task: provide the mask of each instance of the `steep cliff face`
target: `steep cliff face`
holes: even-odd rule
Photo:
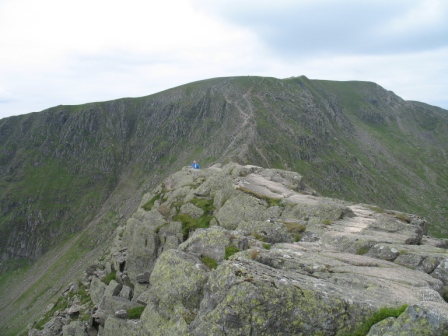
[[[139,207],[124,226],[120,227],[108,251],[87,269],[82,279],[68,287],[64,294],[29,334],[33,336],[48,335],[324,335],[381,335],[385,334],[444,335],[448,326],[448,240],[427,237],[428,222],[418,216],[369,205],[322,197],[304,183],[303,177],[296,172],[233,164],[198,170],[187,167],[167,178],[150,193],[145,195]]]
[[[42,112],[0,120],[0,252],[3,271],[15,260],[37,258],[62,240],[83,229],[96,218],[106,214],[125,219],[138,203],[138,198],[132,196],[136,190],[145,191],[192,160],[197,158],[203,166],[213,162],[233,161],[300,171],[307,175],[311,184],[328,196],[374,203],[424,215],[432,220],[434,233],[446,233],[448,171],[447,156],[448,117],[446,111],[419,103],[404,101],[373,83],[349,82],[311,81],[304,77],[283,80],[257,77],[215,78],[186,85],[147,97],[73,106],[58,106]]]

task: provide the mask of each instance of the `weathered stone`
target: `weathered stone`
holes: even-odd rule
[[[111,280],[109,284],[106,288],[104,292],[103,296],[117,296],[120,292],[122,288],[122,285],[116,281],[115,280]]]
[[[204,214],[204,210],[196,206],[191,203],[186,203],[180,207],[180,213],[183,214],[187,214],[194,218],[198,218]]]
[[[136,276],[144,270],[151,271],[157,256],[157,251],[159,248],[159,241],[157,233],[155,232],[157,228],[162,226],[166,221],[162,215],[155,209],[148,212],[140,208],[136,212],[127,222],[126,230],[123,236],[123,244],[126,244],[128,248],[126,256],[126,267],[127,273],[131,281],[136,281]]]
[[[93,277],[91,282],[90,285],[90,295],[91,299],[94,304],[99,304],[104,293],[106,289],[107,285],[100,280],[99,278],[95,277]]]
[[[132,283],[128,275],[124,273],[121,276],[122,283],[127,286],[132,287]]]
[[[165,310],[163,306],[162,307],[149,303],[146,307],[141,316],[141,320],[143,329],[146,332],[145,335],[149,333],[156,335],[189,335],[188,323],[184,320],[189,312],[182,304],[177,304],[169,309]]]
[[[173,250],[168,250],[159,257],[150,278],[151,285],[151,289],[156,296],[163,302],[166,307],[173,307],[178,301],[188,308],[194,308],[198,306],[202,295],[202,288],[208,278],[208,273],[202,265],[202,263],[198,257],[192,254]]]
[[[238,230],[243,232],[243,234],[247,235],[251,235],[261,241],[269,243],[292,242],[291,234],[288,231],[286,227],[283,223],[272,220],[268,220],[263,222],[259,221],[246,222],[242,222],[237,228]]]
[[[205,288],[205,295],[196,318],[191,325],[193,335],[246,335],[250,334],[285,335],[300,334],[304,335],[331,334],[334,330],[349,331],[347,324],[348,316],[365,315],[369,310],[368,305],[355,302],[351,305],[347,305],[342,295],[330,295],[321,291],[326,289],[320,281],[305,282],[300,276],[292,278],[274,271],[270,268],[260,265],[253,269],[250,265],[256,265],[241,259],[222,263],[213,273]]]
[[[394,261],[400,254],[399,250],[394,246],[392,245],[378,244],[376,244],[370,248],[368,253],[366,254],[369,256],[376,258],[390,261]]]
[[[261,221],[269,219],[269,216],[264,216],[263,214],[266,209],[266,203],[241,191],[241,194],[226,201],[219,211],[215,215],[219,225],[229,230],[235,230],[243,221]]]
[[[396,258],[394,262],[400,265],[411,268],[415,269],[416,268],[422,263],[424,259],[422,255],[413,253],[405,253],[401,254]]]
[[[42,335],[49,336],[56,336],[61,334],[63,326],[67,323],[66,319],[61,317],[57,317],[53,318],[44,325],[44,327]]]
[[[427,335],[436,336],[445,336],[448,329],[448,309],[446,303],[423,302],[410,306],[397,318],[389,318],[374,325],[369,331],[368,336],[380,336],[387,335],[408,336],[406,335],[421,336]]]
[[[121,290],[119,294],[119,296],[132,301],[133,293],[132,289],[128,286],[124,285]]]
[[[87,327],[84,322],[80,321],[73,321],[68,324],[69,325],[64,325],[62,328],[62,335],[65,336],[88,336],[87,329]]]
[[[127,319],[128,317],[127,311],[122,309],[117,311],[116,311],[114,315],[115,315],[116,318]]]
[[[87,275],[92,276],[90,275],[94,275],[94,273],[97,269],[98,268],[98,264],[96,262],[95,264],[89,265],[86,270]]]
[[[422,239],[422,244],[436,247],[446,249],[448,249],[448,239],[441,239],[427,236],[423,236]]]
[[[74,304],[76,305],[73,305],[69,308],[67,310],[67,314],[69,314],[71,316],[79,315],[79,311],[80,312],[82,308],[80,305]]]
[[[92,318],[94,322],[98,325],[104,326],[106,319],[108,315],[106,311],[103,309],[98,309],[92,314]]]
[[[158,255],[160,255],[165,251],[171,249],[176,249],[182,241],[183,240],[182,233],[180,233],[177,235],[171,235],[163,233],[158,235],[160,236],[159,237],[161,244],[158,250]]]
[[[150,335],[148,332],[144,332],[142,328],[141,321],[139,320],[126,320],[118,318],[112,317],[108,317],[105,322],[104,327],[98,335],[99,336],[145,336]]]
[[[145,284],[149,283],[150,272],[146,272],[145,273],[141,273],[136,276],[136,281],[141,284]]]
[[[91,278],[92,298],[99,306],[91,318],[100,335],[250,335],[348,335],[381,307],[399,307],[406,303],[410,307],[398,319],[385,319],[370,331],[388,334],[418,334],[420,325],[431,324],[430,330],[436,334],[445,326],[444,313],[448,306],[442,297],[448,297],[448,262],[441,241],[425,237],[428,223],[419,217],[389,210],[379,212],[376,207],[320,197],[304,185],[302,177],[295,173],[257,167],[229,164],[199,171],[187,168],[169,178],[151,194],[145,195],[141,205],[158,196],[150,211],[139,208],[121,230],[122,239],[116,239],[110,253],[102,264],[96,267],[92,274],[104,274],[103,268],[116,270],[117,281],[111,281],[107,287],[96,277]],[[213,227],[196,229],[183,244],[182,224],[172,218],[180,212],[198,218],[203,214],[203,210],[189,202],[198,197],[214,198]],[[146,306],[139,321],[127,321],[126,308]],[[234,254],[226,260],[226,249],[231,247]],[[72,308],[79,301],[73,297]],[[58,317],[65,322],[64,313]]]
[[[142,293],[138,296],[136,302],[143,305],[147,305],[152,296],[150,291],[146,291]]]
[[[446,286],[448,286],[448,258],[443,260],[442,260],[439,264],[431,274],[434,278],[440,279],[444,284]]]
[[[182,251],[189,252],[199,256],[207,256],[214,259],[218,262],[224,260],[225,254],[225,248],[231,244],[229,231],[223,228],[219,227],[213,227],[207,230],[203,229],[198,229],[192,234],[188,240],[179,246],[179,249]]]
[[[104,296],[102,301],[99,307],[99,309],[103,310],[109,315],[114,315],[116,311],[121,310],[125,310],[139,306],[137,303],[131,301],[121,297],[115,296]]]

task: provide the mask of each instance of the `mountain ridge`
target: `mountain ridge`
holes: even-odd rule
[[[257,77],[230,77],[210,79],[183,85],[150,96],[68,106],[57,106],[44,111],[0,120],[0,268],[7,275],[28,260],[35,261],[65,242],[83,235],[75,259],[99,245],[106,244],[116,227],[124,223],[137,207],[142,195],[168,176],[196,158],[204,167],[216,162],[235,162],[297,171],[306,176],[307,183],[324,195],[359,202],[372,203],[384,208],[391,208],[424,216],[431,222],[431,233],[446,237],[448,169],[447,140],[448,117],[446,110],[422,103],[405,101],[374,83],[353,81],[343,82],[311,80],[303,76],[284,79]]]
[[[84,203],[72,206],[75,201],[69,193],[49,202],[63,204],[45,221],[66,222],[63,218],[93,202],[91,198],[100,198],[100,205],[115,188],[126,165],[131,163],[143,175],[157,168],[161,172],[174,163],[179,164],[198,156],[204,164],[232,159],[242,163],[251,162],[263,165],[298,170],[309,169],[306,164],[319,165],[320,155],[328,157],[325,146],[335,152],[338,157],[331,158],[330,166],[320,170],[333,170],[341,178],[356,179],[355,173],[338,161],[346,159],[359,163],[359,154],[364,156],[377,147],[375,155],[386,154],[378,140],[363,130],[354,130],[355,118],[375,127],[384,125],[386,119],[396,117],[384,108],[390,104],[394,107],[409,104],[373,83],[356,82],[311,81],[304,77],[282,80],[255,77],[231,77],[206,80],[188,84],[146,97],[72,106],[58,106],[42,112],[12,118],[16,125],[9,125],[10,117],[1,121],[1,177],[8,188],[7,179],[31,186],[36,181],[23,181],[33,173],[45,181],[60,177],[60,183],[49,190],[49,194],[60,193],[60,189],[79,189],[73,193],[79,195],[90,184],[96,185],[90,198],[85,197]],[[427,106],[418,104],[428,115],[420,116],[420,124],[429,129],[441,118]],[[345,193],[343,197],[350,197],[350,190],[341,190],[340,184],[330,188],[326,185],[317,185],[319,190],[333,189],[332,195]],[[364,153],[355,153],[347,142],[352,142],[354,131]],[[27,197],[36,203],[32,198],[48,185],[41,183],[40,187],[29,190]],[[41,224],[40,208],[27,216]],[[49,160],[42,169],[49,173],[38,172],[40,160]],[[347,139],[345,144],[335,143],[335,135]],[[420,141],[433,145],[420,131]],[[6,205],[4,197],[2,209],[14,207],[14,201]],[[323,96],[324,92],[327,97],[319,102],[313,95]],[[388,202],[395,207],[394,197],[388,196]],[[189,152],[187,143],[192,145],[188,158],[181,154]],[[145,118],[144,111],[150,111],[152,119]],[[360,96],[366,89],[371,97]],[[78,219],[82,214],[78,213],[69,220]],[[83,225],[74,227],[71,231],[79,231]],[[354,106],[351,110],[345,107],[346,102]],[[34,252],[41,255],[37,243]],[[208,152],[204,159],[200,153],[204,151]],[[446,148],[439,152],[446,157]],[[225,150],[215,144],[225,144]],[[0,248],[4,254],[4,240]],[[389,154],[386,159],[397,159]],[[22,171],[22,176],[17,176],[16,171]],[[381,94],[382,101],[374,95]],[[219,133],[218,127],[227,131]],[[31,140],[26,136],[32,132]],[[366,195],[356,194],[363,199]],[[5,146],[5,142],[15,142]],[[81,221],[87,223],[89,217]]]

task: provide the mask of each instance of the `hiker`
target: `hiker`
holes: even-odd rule
[[[193,163],[191,165],[192,168],[196,169],[200,169],[199,163],[198,165],[195,160],[194,162],[193,160]]]

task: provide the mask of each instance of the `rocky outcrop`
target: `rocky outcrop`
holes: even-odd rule
[[[381,308],[403,308],[401,315],[376,321],[368,335],[443,335],[448,325],[448,258],[446,241],[427,237],[428,223],[418,216],[324,197],[305,185],[301,174],[273,169],[229,164],[224,166],[217,165],[203,170],[194,170],[187,167],[167,179],[151,193],[144,196],[141,206],[118,232],[110,251],[87,270],[81,282],[88,287],[92,304],[90,320],[83,335],[244,335],[331,335],[354,334]],[[60,330],[79,330],[79,326],[68,319],[60,325]]]

